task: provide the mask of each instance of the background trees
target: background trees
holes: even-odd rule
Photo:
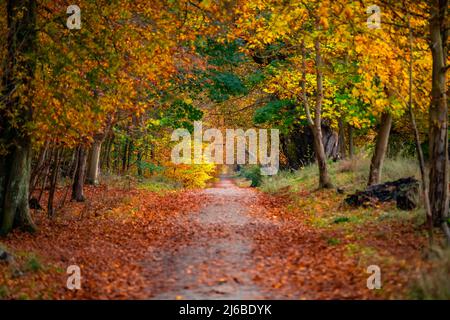
[[[254,126],[280,128],[282,133],[282,160],[285,168],[298,169],[315,160],[318,164],[318,187],[327,188],[333,185],[327,171],[327,161],[354,155],[354,147],[366,147],[372,158],[367,180],[369,185],[380,182],[384,159],[389,147],[389,137],[401,133],[404,140],[414,141],[405,112],[411,99],[429,165],[430,201],[435,225],[447,226],[448,215],[448,120],[446,91],[447,36],[446,19],[448,1],[373,1],[382,9],[381,29],[367,28],[367,4],[362,1],[230,1],[84,1],[80,2],[82,25],[80,30],[66,29],[66,3],[62,1],[8,1],[2,6],[0,51],[3,57],[1,68],[2,81],[0,107],[1,153],[0,164],[0,219],[3,232],[8,232],[15,225],[33,227],[28,211],[29,197],[41,202],[48,189],[47,206],[51,217],[63,203],[53,206],[55,190],[64,186],[73,200],[84,201],[83,187],[86,183],[97,184],[102,173],[142,177],[161,173],[200,186],[211,174],[211,167],[174,167],[170,162],[170,131],[178,127],[192,128],[192,122],[201,119],[208,125],[220,128]],[[412,91],[409,85],[411,55],[412,59]],[[193,174],[197,180],[193,182],[186,177]],[[410,45],[410,29],[414,39]]]

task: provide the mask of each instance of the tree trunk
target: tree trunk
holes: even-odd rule
[[[143,176],[143,158],[142,151],[139,150],[137,154],[137,164],[138,176],[141,177]]]
[[[48,216],[49,218],[53,218],[55,212],[53,204],[54,204],[54,196],[56,191],[58,179],[60,160],[61,150],[57,149],[53,163],[53,167],[51,179],[50,183],[50,187],[48,199],[47,209]]]
[[[445,25],[448,1],[444,0],[433,0],[431,7],[430,27],[432,59],[432,78],[431,101],[429,115],[430,122],[429,125],[429,164],[430,168],[429,177],[430,187],[429,191],[431,210],[434,226],[447,227],[448,211],[448,139],[448,114],[446,90],[446,47],[447,33],[445,29]]]
[[[314,140],[314,149],[319,171],[319,188],[332,188],[333,186],[329,177],[327,169],[326,158],[322,137],[321,118],[321,110],[323,98],[323,89],[322,60],[320,50],[320,43],[318,39],[315,39],[315,54],[316,52],[315,63],[317,86],[316,103],[314,113],[314,120],[312,118],[309,106],[309,103],[306,91],[306,50],[303,40],[301,45],[302,51],[302,80],[301,84],[302,90],[302,102],[303,102],[309,126],[313,134]]]
[[[93,185],[97,185],[99,182],[99,172],[100,168],[99,168],[101,149],[103,139],[98,139],[94,138],[94,141],[91,148],[87,173],[87,183]]]
[[[413,131],[415,139],[416,150],[418,159],[421,176],[421,184],[427,223],[430,246],[433,245],[433,225],[430,202],[429,199],[429,193],[428,182],[426,178],[426,173],[425,162],[422,150],[421,145],[420,137],[416,122],[415,117],[413,110],[413,62],[414,64],[413,45],[414,42],[413,37],[413,32],[411,27],[410,20],[408,20],[409,38],[410,50],[409,73],[408,108]]]
[[[31,199],[32,195],[41,176],[42,171],[43,171],[48,149],[49,143],[47,140],[44,147],[41,151],[37,162],[35,167],[34,168],[31,173],[30,188],[30,193],[29,198]]]
[[[320,43],[317,38],[315,41],[316,65],[316,73],[317,91],[314,122],[314,124],[312,127],[314,138],[315,153],[319,169],[319,188],[332,188],[333,186],[330,179],[327,168],[326,157],[323,142],[322,132],[321,117],[321,110],[323,98],[323,77],[322,68],[323,64],[320,49]]]
[[[87,154],[85,146],[80,145],[78,150],[77,161],[76,171],[74,180],[72,188],[72,200],[76,201],[81,202],[85,200],[84,192],[83,188],[85,179],[86,170]]]
[[[100,168],[105,167],[110,171],[110,160],[111,148],[113,144],[114,140],[114,135],[109,133],[106,144],[106,148],[104,148],[104,151],[103,160],[101,161]]]
[[[383,163],[385,156],[387,148],[392,121],[392,115],[388,112],[384,112],[381,118],[381,122],[379,130],[377,137],[375,149],[371,162],[368,182],[368,186],[380,183],[381,178],[381,174]]]
[[[124,144],[123,152],[122,157],[122,172],[124,173],[127,167],[128,154],[129,140],[130,139],[126,138]]]
[[[129,142],[127,154],[126,167],[126,171],[130,171],[129,170],[131,166],[132,157],[134,149],[133,139],[132,141],[130,138]]]
[[[326,157],[322,137],[322,132],[321,127],[312,126],[311,129],[313,131],[314,141],[314,148],[317,162],[319,170],[319,188],[332,188],[333,186],[329,177],[327,168]]]
[[[36,229],[29,212],[29,187],[31,171],[31,140],[27,128],[32,118],[32,102],[31,93],[35,67],[36,38],[36,0],[8,0],[7,5],[7,22],[8,26],[7,49],[2,78],[2,98],[4,104],[0,111],[0,141],[4,152],[0,159],[0,234],[6,234],[16,226],[31,231]],[[15,116],[11,120],[11,114]]]
[[[349,125],[348,126],[348,134],[349,152],[349,158],[352,159],[354,155],[354,149],[353,134],[353,130],[354,130],[353,126]]]
[[[338,142],[339,154],[339,158],[341,159],[345,159],[346,157],[345,130],[345,125],[343,119],[343,117],[341,117],[340,116],[338,126],[339,124],[339,137]]]

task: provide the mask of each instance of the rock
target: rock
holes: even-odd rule
[[[13,256],[6,251],[0,248],[0,262],[5,262],[9,264],[10,264],[14,263],[14,259]]]
[[[345,199],[345,202],[351,206],[355,207],[362,206],[372,206],[379,202],[383,202],[396,201],[397,207],[403,210],[411,210],[417,207],[419,200],[419,181],[413,177],[409,177],[407,178],[402,178],[397,180],[375,185],[368,187],[363,191],[358,191]]]

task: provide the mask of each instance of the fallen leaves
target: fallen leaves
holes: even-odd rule
[[[51,222],[41,213],[33,213],[40,230],[36,236],[15,231],[2,241],[15,256],[22,275],[16,276],[4,265],[0,265],[0,293],[3,298],[26,299],[30,298],[51,299],[139,299],[156,298],[183,299],[191,297],[237,297],[299,299],[370,299],[407,297],[410,283],[417,275],[422,266],[426,267],[421,254],[427,240],[419,228],[407,220],[377,220],[382,214],[382,209],[360,212],[339,208],[340,198],[329,191],[317,192],[280,193],[272,196],[246,188],[221,185],[214,189],[170,192],[159,194],[143,190],[125,190],[101,187],[88,187],[86,193],[90,201],[86,203],[72,203]],[[82,291],[66,290],[67,267],[73,264],[80,266],[82,275]],[[372,264],[379,265],[382,271],[382,290],[370,290],[366,288],[367,267]],[[341,223],[334,223],[339,216]]]
[[[70,203],[55,221],[50,221],[41,213],[35,213],[35,219],[40,231],[34,236],[16,231],[2,241],[16,256],[21,252],[38,254],[44,268],[35,272],[26,272],[22,277],[14,277],[6,270],[6,266],[0,266],[0,285],[8,288],[3,298],[86,299],[139,299],[148,297],[141,295],[145,292],[146,280],[142,275],[142,268],[140,262],[155,239],[164,237],[169,229],[165,224],[168,217],[181,211],[193,212],[199,205],[186,193],[170,193],[163,195],[144,191],[98,188],[88,187],[87,193],[90,203]],[[82,290],[73,292],[66,289],[67,276],[65,272],[68,266],[74,264],[80,266],[82,278]],[[22,266],[26,263],[26,259],[18,257]]]

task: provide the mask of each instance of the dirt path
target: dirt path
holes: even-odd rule
[[[262,289],[255,283],[254,267],[255,263],[252,259],[252,250],[254,250],[254,234],[249,229],[253,230],[268,227],[275,227],[274,222],[248,215],[250,211],[257,203],[257,192],[248,188],[237,188],[230,179],[222,178],[220,182],[210,188],[203,191],[207,202],[200,211],[184,216],[177,216],[173,222],[175,228],[180,232],[161,246],[155,246],[149,250],[148,259],[143,263],[152,283],[156,283],[156,287],[149,288],[149,294],[152,299],[260,299],[269,298],[283,298],[283,296],[275,297]]]

